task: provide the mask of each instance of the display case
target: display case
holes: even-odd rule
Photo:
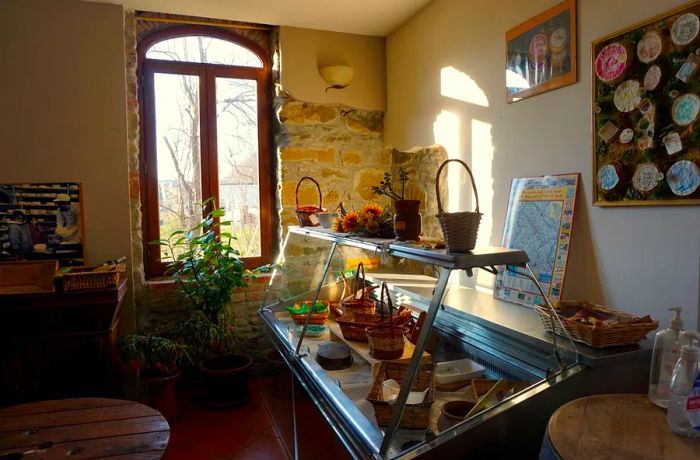
[[[282,253],[259,312],[274,344],[300,384],[306,390],[353,458],[424,458],[451,455],[465,456],[516,455],[521,459],[537,454],[548,417],[561,404],[580,395],[602,392],[643,391],[649,356],[647,346],[630,346],[612,351],[593,350],[545,332],[537,314],[530,308],[503,302],[480,290],[461,286],[456,275],[462,270],[472,277],[475,267],[494,273],[496,265],[531,274],[525,252],[495,247],[477,248],[469,253],[453,254],[406,243],[342,235],[318,228],[290,227],[284,240]],[[338,300],[345,294],[339,274],[361,261],[365,263],[369,283],[387,282],[393,303],[410,308],[416,320],[424,311],[422,328],[404,348],[404,355],[389,363],[399,363],[403,370],[401,388],[391,407],[390,418],[376,411],[377,374],[383,372],[382,362],[369,356],[366,343],[345,340],[337,324],[330,318],[324,328],[310,328],[311,309],[303,324],[295,324],[286,308],[302,301]],[[411,426],[402,420],[410,396],[412,384],[426,364],[456,361],[467,358],[482,379],[452,386],[443,378],[433,392],[424,426]],[[477,402],[489,386],[479,391],[482,380],[500,381],[504,389],[481,410],[464,418],[449,419],[441,412],[446,403],[455,400]],[[342,370],[324,370],[315,359],[318,346],[329,341],[344,342],[352,348],[353,364]],[[315,436],[298,423],[295,429],[296,436]]]

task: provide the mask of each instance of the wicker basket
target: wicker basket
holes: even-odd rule
[[[315,227],[321,225],[315,213],[326,211],[322,206],[322,195],[320,186],[316,180],[308,176],[303,176],[297,184],[295,192],[296,206],[295,212],[298,218],[299,224],[302,227]],[[303,181],[308,180],[315,184],[318,192],[319,199],[319,203],[318,207],[314,206],[299,206],[299,199],[298,195],[299,189]]]
[[[345,315],[337,308],[330,306],[336,317],[336,321],[339,326],[344,339],[352,341],[368,342],[368,338],[366,330],[369,327],[374,327],[382,325],[382,314],[367,314],[357,313]],[[412,319],[411,314],[411,310],[402,306],[399,309],[393,324],[400,327],[404,330],[410,325]]]
[[[380,309],[380,325],[366,328],[366,334],[368,339],[370,356],[376,359],[383,360],[391,360],[400,358],[403,354],[405,344],[404,339],[405,327],[393,324],[393,306],[386,283],[384,281],[381,288]],[[387,305],[389,321],[385,325],[384,311],[384,307],[385,291],[386,293]]]
[[[100,266],[93,266],[71,267],[71,272],[57,275],[56,279],[60,281],[62,289],[66,291],[90,289],[103,289],[114,288],[118,286],[122,274],[126,268],[124,262],[116,265],[114,269],[107,271],[93,271]]]
[[[328,318],[329,314],[329,301],[316,301],[322,303],[326,306],[327,310],[324,312],[315,312],[311,314],[309,320],[308,324],[323,325]],[[294,313],[290,310],[290,315],[295,324],[300,325],[304,325],[306,321],[307,313]],[[304,301],[303,304],[311,306],[311,301]]]
[[[399,427],[413,429],[425,429],[429,427],[431,407],[435,399],[435,363],[422,363],[411,388],[414,391],[422,391],[428,388],[428,392],[423,402],[419,404],[406,404],[402,417],[399,423]],[[383,362],[380,366],[366,399],[373,405],[377,422],[380,426],[386,426],[390,421],[394,411],[394,406],[383,399],[382,392],[382,385],[385,380],[393,379],[402,384],[409,364],[401,363]]]
[[[499,380],[479,379],[471,379],[471,387],[475,402],[477,401],[489,391]],[[528,382],[518,381],[507,381],[507,384],[503,390],[497,392],[496,396],[499,401],[504,399],[505,396],[512,390],[513,394],[516,394],[529,386]]]
[[[342,298],[340,305],[344,315],[359,314],[368,314],[373,315],[376,311],[376,301],[368,297],[369,294],[376,286],[366,287],[366,280],[364,267],[361,261],[357,267],[354,287],[350,296]],[[346,287],[348,283],[344,275],[340,273]]]
[[[647,333],[658,328],[658,321],[654,321],[648,316],[641,318],[610,308],[586,302],[572,301],[561,301],[554,306],[561,321],[571,337],[575,341],[583,343],[595,348],[603,348],[634,344],[645,338]],[[619,321],[615,324],[605,325],[596,325],[586,324],[569,318],[571,312],[577,309],[602,314]],[[546,330],[562,336],[567,336],[559,322],[553,317],[549,309],[539,306],[535,306]]]
[[[458,159],[448,159],[442,163],[437,172],[436,177],[436,192],[438,208],[438,213],[436,216],[440,223],[444,236],[446,248],[448,252],[464,253],[472,250],[475,246],[482,213],[479,212],[479,204],[478,193],[475,185],[474,178],[470,169],[466,163]],[[470,177],[476,203],[476,208],[475,212],[458,212],[452,213],[444,212],[440,196],[440,175],[442,170],[448,163],[453,161],[459,163],[465,167]]]

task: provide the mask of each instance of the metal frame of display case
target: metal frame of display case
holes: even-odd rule
[[[323,268],[321,278],[315,290],[312,306],[318,299],[337,247],[341,245],[370,251],[379,254],[408,259],[441,268],[426,314],[425,320],[415,344],[415,348],[394,407],[396,408],[387,426],[379,449],[371,454],[373,458],[382,459],[386,457],[399,425],[411,387],[418,371],[437,313],[441,306],[451,272],[455,270],[465,270],[468,276],[473,276],[473,268],[481,268],[495,275],[497,266],[520,267],[528,272],[517,272],[530,279],[535,285],[550,309],[552,321],[560,321],[547,297],[529,265],[529,258],[524,251],[498,247],[486,247],[478,248],[466,253],[450,253],[445,250],[435,249],[426,249],[391,241],[347,236],[315,228],[289,227],[282,249],[280,260],[291,235],[295,234],[332,243]],[[547,381],[553,384],[568,370],[579,366],[579,354],[574,342],[569,338],[576,360],[568,367],[564,365],[559,353],[555,335],[552,333],[552,344],[558,367],[556,371],[548,372]],[[306,355],[302,348],[312,310],[310,308],[296,346],[290,356],[290,360],[299,360]],[[268,293],[266,292],[259,311],[272,328],[274,326],[264,317]],[[333,385],[329,378],[327,382],[321,382],[321,385]],[[274,270],[270,282],[271,287],[277,270]],[[499,412],[507,408],[498,406]],[[345,414],[354,419],[353,414]],[[544,390],[540,387],[537,392]]]

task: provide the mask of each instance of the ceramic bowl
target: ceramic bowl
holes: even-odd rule
[[[400,384],[394,379],[388,379],[383,382],[382,387],[382,395],[384,400],[392,404],[396,401],[401,388]],[[420,391],[410,391],[406,404],[419,404],[424,401],[428,391],[428,387],[424,390]]]

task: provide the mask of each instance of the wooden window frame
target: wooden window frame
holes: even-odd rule
[[[261,253],[259,257],[242,258],[247,269],[273,262],[274,230],[274,186],[276,181],[272,166],[271,122],[272,118],[271,89],[271,61],[267,52],[257,44],[233,32],[204,26],[177,26],[155,32],[144,38],[137,46],[139,89],[140,129],[140,177],[144,266],[147,279],[165,276],[166,263],[161,261],[159,247],[147,243],[161,238],[160,233],[156,158],[154,73],[165,73],[199,76],[201,176],[203,200],[210,196],[219,197],[215,83],[217,77],[250,79],[257,81],[258,155]],[[251,67],[146,59],[146,53],[153,45],[164,40],[195,35],[222,39],[247,48],[261,59],[262,67]]]

